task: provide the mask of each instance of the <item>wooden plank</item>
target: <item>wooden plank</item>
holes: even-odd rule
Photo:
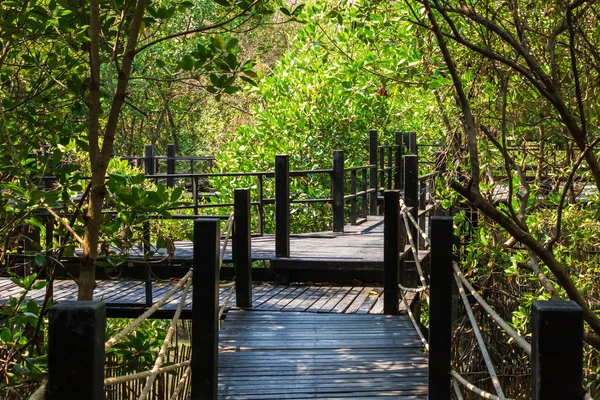
[[[379,314],[324,314],[295,312],[243,311],[233,310],[228,314],[220,334],[219,375],[219,399],[248,399],[367,398],[382,396],[401,399],[426,399],[428,370],[427,359],[417,335],[406,316],[387,316]],[[314,287],[291,307],[297,307],[316,292]],[[347,304],[353,304],[359,294],[364,293],[364,288],[355,288],[354,297],[350,296]],[[327,292],[342,295],[347,288],[327,288]],[[333,298],[329,296],[319,309]]]
[[[337,292],[337,293],[330,298],[318,311],[319,313],[326,312],[324,313],[331,312],[336,305],[349,293],[352,288],[353,287],[341,287]]]
[[[381,296],[383,289],[380,287],[374,287],[371,293],[376,292],[374,293],[378,293],[376,295],[370,294],[356,311],[357,314],[364,314],[368,313],[379,298]]]

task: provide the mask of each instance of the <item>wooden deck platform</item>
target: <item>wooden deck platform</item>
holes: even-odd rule
[[[290,235],[290,259],[295,261],[308,260],[335,260],[348,262],[383,263],[383,230],[384,222],[382,216],[369,216],[367,221],[358,225],[346,225],[343,233],[325,232],[317,232]],[[252,236],[252,251],[251,256],[253,260],[281,260],[275,256],[275,235]],[[189,241],[176,241],[173,260],[181,262],[191,261],[193,257],[193,243]],[[230,262],[232,258],[231,243],[229,241],[223,261]],[[156,258],[165,257],[167,253],[166,249],[158,249]],[[142,255],[132,255],[133,259]]]
[[[383,310],[382,287],[364,286],[299,285],[278,285],[266,283],[257,284],[253,288],[253,308],[258,310],[324,313],[381,314]],[[104,280],[97,282],[97,287],[94,293],[95,300],[102,300],[109,304],[119,304],[126,303],[144,305],[145,297],[144,282],[134,281]],[[72,281],[56,281],[54,285],[54,298],[56,302],[76,300],[77,290],[76,284]],[[18,296],[21,289],[7,278],[0,278],[0,304],[7,304],[11,296]],[[153,283],[153,297],[155,301],[172,288],[176,282],[166,281]],[[178,291],[161,309],[165,310],[174,310],[181,298],[182,291]],[[41,303],[45,294],[45,288],[29,292],[26,298]],[[191,309],[193,286],[185,304],[185,309]],[[220,296],[222,304],[229,291],[222,288]],[[235,292],[229,302],[231,306],[235,306]],[[405,310],[401,301],[401,310]]]
[[[312,314],[296,312],[241,311],[237,310],[229,312],[219,334],[219,399],[307,399],[311,398],[335,399],[383,397],[397,399],[427,399],[427,357],[416,333],[406,316],[331,314]]]

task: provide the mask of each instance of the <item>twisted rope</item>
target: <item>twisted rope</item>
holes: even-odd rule
[[[419,260],[418,253],[418,249],[417,249],[410,231],[409,226],[408,220],[406,216],[407,214],[406,212],[402,213],[403,219],[406,229],[406,231],[413,254],[413,258],[415,262],[421,283],[423,288],[427,287],[426,280]],[[423,292],[425,293],[427,302],[429,305],[429,296],[424,289]]]
[[[427,350],[429,350],[429,345],[427,340],[424,336],[420,329],[412,312],[409,306],[405,296],[402,295],[401,297],[411,321],[413,325],[413,326],[417,332],[421,341],[426,349]]]
[[[108,349],[121,340],[128,334],[136,328],[145,320],[155,312],[178,290],[189,280],[191,279],[192,274],[193,270],[190,270],[174,287],[161,298],[150,308],[125,328],[110,339],[105,343],[105,350]]]
[[[417,230],[426,243],[428,247],[432,244],[431,243],[427,233],[422,230],[418,223],[411,214],[402,197],[401,196],[399,200],[400,208],[401,212],[406,215],[407,215],[410,220]]]
[[[221,268],[225,254],[225,253],[229,239],[232,230],[234,217],[234,213],[230,213],[229,217],[226,223],[223,228],[220,232],[220,237],[225,236],[225,238],[223,242],[219,263],[219,268]]]
[[[512,337],[519,346],[529,355],[531,355],[531,345],[501,318],[475,290],[463,274],[457,263],[453,262],[453,267],[455,274],[459,277],[463,284],[468,289],[470,293],[488,314],[500,327],[506,331],[508,335]]]
[[[177,386],[173,392],[170,398],[170,400],[175,400],[178,398],[179,394],[183,388],[183,387],[189,376],[191,371],[191,366],[188,366],[185,371]]]
[[[475,386],[469,382],[454,370],[453,369],[450,373],[454,379],[463,385],[467,388],[472,392],[476,394],[485,399],[494,400],[512,400],[510,399],[506,399],[503,394],[502,397],[497,396],[483,390]]]
[[[493,366],[482,336],[474,316],[473,311],[468,300],[463,286],[461,281],[455,273],[454,277],[458,287],[459,293],[463,302],[475,336],[484,360],[496,391],[498,395],[497,400],[506,400],[497,375]]]
[[[177,323],[179,319],[189,291],[191,286],[192,281],[188,280],[177,308],[172,320],[161,348],[150,375],[147,379],[144,387],[138,399],[139,400],[145,400],[151,388],[154,381],[159,374],[159,370],[162,364],[171,341],[175,332]]]
[[[104,386],[107,387],[147,377],[152,374],[152,370],[115,377],[107,378],[104,381]],[[162,373],[174,371],[183,367],[189,366],[191,362],[190,360],[186,361],[159,368],[159,373]]]

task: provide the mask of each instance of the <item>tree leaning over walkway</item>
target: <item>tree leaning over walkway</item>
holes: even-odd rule
[[[530,250],[532,258],[542,260],[566,294],[583,308],[585,320],[591,330],[585,333],[586,341],[600,350],[600,320],[584,298],[565,265],[554,254],[553,247],[561,237],[561,219],[566,195],[572,188],[575,174],[582,164],[587,164],[596,188],[600,189],[600,172],[597,153],[594,149],[598,142],[599,127],[597,118],[599,57],[597,50],[598,5],[595,1],[551,2],[504,2],[486,1],[471,5],[461,1],[453,2],[426,0],[419,2],[405,2],[411,9],[413,22],[433,33],[444,61],[452,78],[469,152],[469,169],[466,177],[452,179],[450,185],[474,207],[503,228],[515,239]],[[506,117],[506,92],[509,85],[518,85],[537,96],[542,119],[549,118],[561,124],[566,140],[575,143],[579,152],[566,179],[558,207],[557,223],[549,237],[541,237],[533,233],[528,223],[527,214],[538,192],[532,188],[525,175],[524,167],[517,162],[518,155],[508,149],[506,135],[511,126]],[[508,212],[503,212],[490,198],[483,195],[480,183],[482,141],[489,141],[500,153],[509,177],[515,173],[520,192],[510,186]],[[497,88],[500,99],[504,99],[503,110],[495,121],[479,113],[478,118],[474,118],[473,105],[474,99],[470,98],[472,82],[465,82],[461,76],[462,71],[469,67],[496,71],[500,83]],[[554,297],[558,293],[540,270],[538,274],[544,288]],[[545,140],[540,123],[540,143]],[[517,197],[516,208],[513,204],[513,194]],[[467,54],[470,65],[463,63]],[[540,154],[540,167],[544,155]],[[417,11],[424,8],[424,14]]]

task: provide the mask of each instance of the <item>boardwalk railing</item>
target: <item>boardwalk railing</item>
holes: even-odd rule
[[[221,229],[219,219],[197,219],[194,223],[194,267],[177,284],[142,315],[117,334],[105,342],[106,318],[106,308],[103,302],[64,302],[50,308],[48,380],[31,398],[34,399],[57,399],[76,398],[96,400],[104,399],[104,388],[128,381],[146,379],[145,384],[138,398],[144,400],[149,395],[154,381],[159,374],[185,368],[179,384],[173,388],[172,398],[177,398],[191,373],[192,399],[217,399],[218,337],[219,321],[227,304],[219,305],[219,293],[221,288],[235,288],[238,307],[246,307],[252,304],[251,279],[249,256],[249,197],[247,189],[237,189],[236,194],[236,210],[240,219],[236,222],[233,215]],[[162,346],[151,370],[120,377],[104,378],[105,351],[123,339],[146,319],[150,317],[179,290],[183,290]],[[165,357],[192,284],[194,289],[192,296],[192,359],[168,367],[164,365]],[[234,282],[229,284],[220,284],[219,271],[222,265],[224,249],[221,237],[229,238],[232,229],[234,233],[234,245],[236,265],[236,276]]]
[[[462,273],[454,259],[454,236],[453,217],[433,217],[430,222],[430,236],[422,229],[409,208],[404,205],[398,191],[386,191],[385,199],[384,263],[385,267],[384,294],[385,313],[394,314],[398,312],[398,298],[406,302],[406,294],[411,292],[424,295],[429,302],[429,339],[425,338],[415,317],[407,305],[408,313],[429,354],[429,400],[450,400],[452,387],[457,399],[463,399],[459,384],[482,398],[496,400],[506,399],[471,307],[466,290],[496,324],[514,340],[530,357],[532,370],[531,379],[531,392],[533,400],[581,400],[588,397],[583,388],[583,312],[576,303],[569,301],[534,301],[532,315],[532,345],[512,329],[478,294]],[[451,359],[452,327],[452,280],[455,282],[483,358],[488,369],[496,394],[489,393],[470,383],[453,368]],[[426,274],[417,262],[420,284],[409,287],[404,286],[400,278],[404,260],[402,235],[405,231],[413,253],[419,252],[415,243],[416,235],[411,234],[414,228],[430,248],[430,275]]]

